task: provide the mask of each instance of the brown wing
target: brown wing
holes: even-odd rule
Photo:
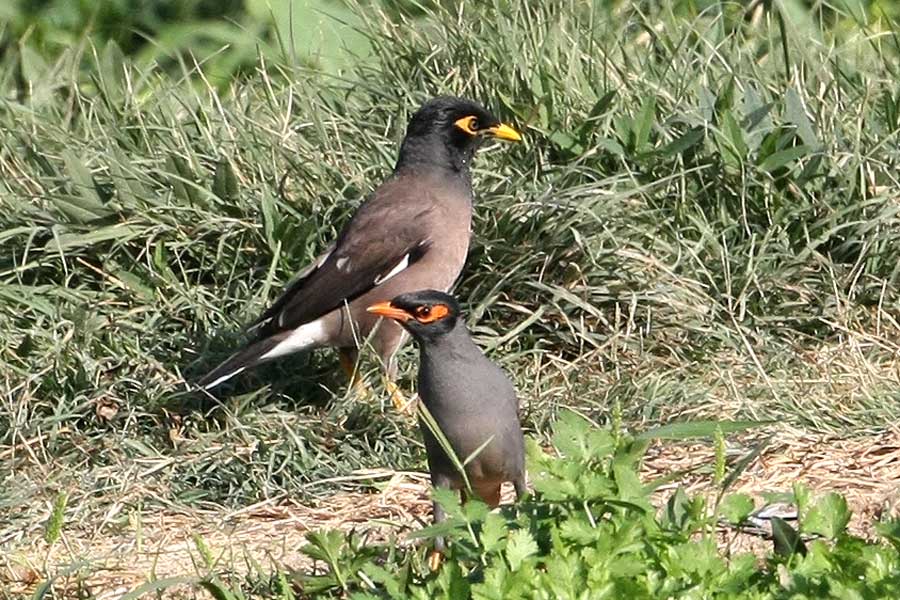
[[[434,209],[420,190],[410,187],[398,178],[385,183],[359,209],[341,233],[332,252],[315,268],[304,277],[295,281],[276,302],[258,321],[260,335],[266,336],[310,322],[366,293],[398,269],[407,267],[422,258],[429,249],[428,228],[428,215]]]

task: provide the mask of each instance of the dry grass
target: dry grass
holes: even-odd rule
[[[314,567],[300,551],[307,532],[320,529],[354,530],[372,540],[383,540],[419,528],[429,520],[430,508],[427,476],[423,473],[374,470],[354,473],[350,479],[373,482],[379,493],[341,492],[309,505],[301,505],[284,498],[276,498],[234,511],[185,509],[148,511],[129,520],[131,526],[112,534],[100,532],[93,522],[66,528],[59,542],[51,547],[36,536],[27,536],[7,545],[0,571],[0,581],[10,595],[32,593],[39,581],[48,576],[57,576],[57,589],[74,588],[78,580],[100,599],[115,598],[149,579],[214,572],[224,576],[264,575],[274,564],[296,570]],[[856,534],[871,538],[873,522],[886,513],[897,513],[900,494],[900,430],[853,439],[809,435],[779,427],[779,432],[731,488],[761,498],[764,493],[790,490],[793,482],[803,481],[817,494],[835,490],[845,495],[854,514],[849,528]],[[649,451],[642,471],[646,481],[680,471],[679,478],[659,490],[660,501],[680,484],[693,493],[711,493],[708,473],[714,459],[712,445],[694,443],[656,443]],[[733,550],[761,550],[764,544],[759,537],[724,530],[720,539]],[[729,456],[743,455],[747,441],[729,450]],[[507,488],[504,501],[512,501],[512,491]],[[175,587],[166,591],[170,595],[179,593]]]

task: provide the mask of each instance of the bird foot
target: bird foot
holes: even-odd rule
[[[349,385],[354,391],[358,395],[362,397],[368,397],[374,395],[357,370],[356,359],[356,354],[342,350],[339,353],[339,362],[342,369],[346,374],[349,381]]]
[[[442,562],[443,554],[437,550],[433,550],[429,555],[427,561],[429,568],[432,572],[436,572],[440,567]]]
[[[403,393],[398,385],[392,381],[388,380],[385,380],[385,387],[389,392],[392,404],[397,411],[403,414],[410,414],[415,401],[415,397],[408,400]]]
[[[357,396],[364,397],[370,397],[374,395],[374,394],[370,387],[365,382],[362,378],[357,377],[352,380],[350,384],[354,391]]]

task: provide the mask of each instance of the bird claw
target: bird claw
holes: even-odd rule
[[[369,397],[374,395],[372,391],[362,378],[355,378],[351,383],[352,388],[357,395],[361,397]]]
[[[397,384],[389,380],[385,380],[385,387],[389,393],[392,404],[397,411],[404,414],[409,413],[412,406],[413,406],[414,400],[407,400],[400,388]]]
[[[356,369],[356,360],[342,351],[339,355],[341,368],[343,369],[350,381],[349,385],[358,396],[365,398],[371,398],[375,396],[374,391],[365,382]],[[411,408],[414,404],[415,397],[411,400],[407,400],[399,386],[391,380],[386,377],[384,379],[384,385],[390,396],[392,404],[397,411],[404,414],[411,412]]]
[[[441,552],[437,550],[433,550],[428,556],[427,563],[429,568],[432,572],[436,572],[440,568],[442,561],[443,556]]]
[[[357,369],[356,360],[353,355],[343,351],[339,352],[339,362],[342,369],[345,373],[349,381],[349,385],[357,395],[364,397],[371,396],[372,392],[361,376]]]

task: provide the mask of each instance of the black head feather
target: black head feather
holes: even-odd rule
[[[468,133],[456,125],[457,121],[466,117],[473,117],[478,130],[491,128],[500,124],[499,120],[484,107],[473,101],[457,97],[441,96],[429,100],[411,118],[400,150],[397,169],[409,166],[426,164],[445,168],[455,171],[467,171],[474,153],[483,140],[483,136]]]
[[[458,302],[452,295],[435,290],[423,290],[399,295],[390,301],[391,306],[402,310],[413,317],[401,323],[413,336],[418,342],[432,340],[455,329],[461,313],[460,306]]]

